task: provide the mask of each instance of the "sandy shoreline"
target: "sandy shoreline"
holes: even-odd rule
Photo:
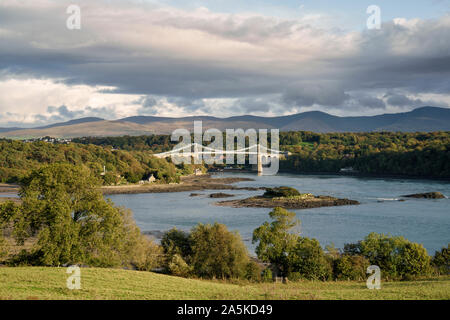
[[[253,179],[236,177],[218,178],[213,178],[209,175],[205,175],[201,176],[196,176],[182,177],[181,183],[177,184],[157,184],[135,185],[111,186],[106,186],[101,188],[104,195],[117,194],[127,194],[150,193],[158,193],[181,192],[191,191],[214,190],[248,190],[253,191],[262,190],[266,188],[248,187],[236,187],[231,184],[243,181],[254,181]]]
[[[243,181],[255,181],[250,178],[231,177],[221,178],[213,178],[208,173],[207,175],[182,177],[181,182],[177,184],[146,184],[144,185],[134,184],[115,186],[104,186],[99,189],[106,195],[115,194],[127,194],[150,193],[159,193],[180,192],[191,191],[214,190],[248,190],[252,191],[263,190],[266,188],[248,187],[237,187],[232,185],[232,184]],[[7,199],[14,198],[19,191],[19,186],[12,184],[0,184],[0,201]]]

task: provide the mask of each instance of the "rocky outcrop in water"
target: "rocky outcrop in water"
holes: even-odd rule
[[[439,192],[428,192],[426,193],[418,193],[414,194],[404,195],[401,197],[413,198],[432,199],[442,199],[446,197],[441,193]]]
[[[224,198],[233,197],[235,196],[231,194],[221,193],[213,193],[208,196],[211,198]]]
[[[360,204],[357,200],[343,199],[327,196],[315,196],[307,193],[306,195],[294,197],[283,197],[269,198],[262,196],[251,197],[246,199],[236,200],[229,200],[217,202],[216,205],[223,206],[227,206],[237,208],[247,207],[264,208],[282,207],[286,209],[304,209],[333,206],[354,205]]]

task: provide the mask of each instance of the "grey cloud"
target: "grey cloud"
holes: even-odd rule
[[[85,117],[97,117],[109,119],[116,119],[117,115],[114,108],[110,108],[104,107],[94,108],[90,106],[83,107],[83,110],[70,110],[67,106],[63,105],[59,107],[48,106],[47,111],[48,115],[41,114],[37,114],[33,115],[36,121],[40,123],[51,123],[65,121],[76,118]]]
[[[205,103],[200,99],[192,99],[184,97],[168,97],[167,100],[168,102],[178,106],[189,112],[202,111],[205,107]]]
[[[157,100],[155,98],[148,96],[146,97],[145,97],[142,103],[142,107],[145,108],[150,108],[157,104]]]
[[[86,117],[98,117],[108,119],[116,119],[117,115],[116,111],[114,107],[100,107],[94,108],[90,106],[86,106],[83,111],[83,116]]]
[[[333,83],[328,83],[326,81],[317,84],[305,83],[301,84],[296,87],[288,89],[283,96],[283,100],[287,105],[300,106],[311,106],[315,104],[329,106],[338,106],[342,104],[350,97],[339,84]]]
[[[358,104],[364,107],[372,108],[377,109],[385,109],[386,107],[386,105],[384,101],[378,98],[370,96],[364,96],[356,99]]]
[[[37,122],[44,123],[48,121],[49,120],[48,117],[47,117],[43,115],[38,114],[34,116],[36,117],[35,118]]]
[[[402,107],[407,106],[414,106],[423,105],[423,101],[420,99],[411,99],[402,94],[398,94],[392,93],[394,94],[388,94],[386,95],[387,99],[387,103],[394,106],[398,106]]]
[[[67,108],[67,106],[63,105],[59,107],[56,107],[50,106],[47,108],[47,112],[53,114],[54,119],[60,120],[67,119],[71,119],[80,116],[84,114],[84,111],[72,111]]]
[[[231,39],[236,39],[253,43],[262,41],[270,38],[285,37],[292,35],[300,29],[305,29],[312,30],[309,25],[299,25],[298,21],[279,21],[273,18],[258,16],[249,17],[246,19],[241,19],[236,16],[232,16],[222,17],[217,15],[208,19],[200,19],[194,16],[181,17],[168,14],[160,17],[158,22],[163,25],[174,27],[181,29],[192,29]]]
[[[360,88],[380,88],[388,90],[392,88],[399,88],[415,93],[441,93],[446,94],[450,93],[450,42],[448,36],[450,32],[450,15],[444,15],[440,20],[419,20],[414,26],[410,27],[392,22],[383,23],[381,30],[368,30],[362,33],[359,42],[360,55],[346,61],[343,65],[359,69],[355,74],[354,80],[360,83]]]
[[[273,113],[274,106],[270,101],[269,99],[253,98],[247,98],[243,99],[239,99],[238,103],[241,113],[251,113],[249,114],[256,112],[267,112],[272,111]]]
[[[415,98],[408,98],[405,94],[393,92],[389,92],[384,95],[384,97],[389,105],[401,107],[410,107],[433,106],[446,107],[449,105],[445,102],[441,101],[430,100],[426,100]]]
[[[155,115],[159,112],[157,107],[158,101],[155,97],[151,96],[143,96],[134,102],[134,104],[139,105],[140,105],[140,107],[137,111],[139,115]]]

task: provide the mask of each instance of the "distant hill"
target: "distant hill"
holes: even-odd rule
[[[56,127],[67,126],[84,123],[95,122],[104,121],[104,119],[95,117],[86,117],[84,118],[76,119],[65,122],[52,124],[50,125],[34,128],[35,129],[47,129]]]
[[[193,121],[203,121],[203,129],[214,128],[221,130],[236,128],[249,129],[247,128],[263,129],[277,128],[283,131],[312,131],[321,133],[330,132],[360,132],[383,131],[423,132],[440,131],[450,131],[450,109],[426,106],[416,109],[410,112],[372,116],[346,117],[340,117],[317,111],[300,113],[292,115],[276,117],[263,117],[247,115],[224,118],[219,118],[208,116],[199,116],[175,118],[148,116],[134,116],[113,121],[109,121],[99,118],[83,118],[31,129],[7,128],[0,129],[0,137],[20,138],[49,136],[58,137],[109,136],[159,134],[169,134],[177,128],[193,129]]]
[[[20,130],[21,128],[16,127],[13,127],[9,128],[0,128],[0,133],[5,132],[16,130]]]

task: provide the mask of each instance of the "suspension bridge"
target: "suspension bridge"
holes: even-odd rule
[[[282,156],[286,157],[289,153],[286,151],[275,150],[267,147],[261,144],[257,144],[239,149],[227,150],[229,149],[216,149],[196,143],[191,143],[191,144],[179,147],[170,151],[154,154],[154,156],[159,158],[176,157],[189,159],[193,158],[195,163],[201,163],[204,154],[210,157],[216,157],[220,159],[232,157],[234,164],[234,156],[239,155],[245,155],[252,156],[257,159],[249,162],[252,164],[256,164],[258,173],[262,173],[263,169],[263,165],[269,164],[272,160],[272,158],[279,158]]]

